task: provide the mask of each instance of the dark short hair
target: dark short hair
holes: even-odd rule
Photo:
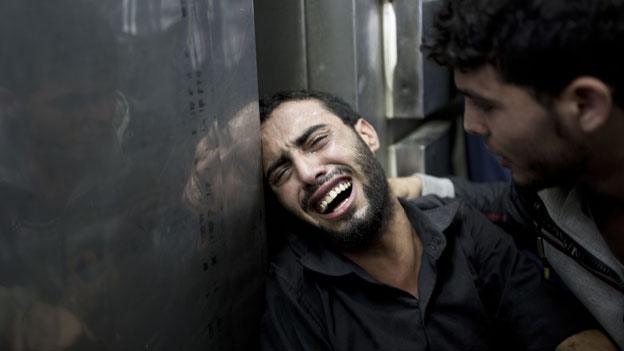
[[[624,107],[624,70],[622,66],[624,59],[624,0],[446,0],[435,20],[433,35],[426,39],[423,48],[428,51],[430,57],[439,63],[464,72],[474,70],[486,64],[490,64],[497,69],[502,79],[510,83],[530,88],[539,97],[556,97],[574,78],[586,75],[600,79],[613,89],[615,103]]]
[[[261,123],[264,123],[270,116],[273,111],[283,103],[293,101],[316,100],[320,102],[331,112],[341,119],[347,126],[354,127],[355,123],[362,117],[350,107],[351,106],[339,98],[329,93],[319,91],[301,90],[293,90],[291,91],[281,91],[269,97],[261,99],[259,103],[260,107],[260,115]]]

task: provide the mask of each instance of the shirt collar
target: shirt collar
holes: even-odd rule
[[[410,201],[399,199],[413,227],[420,236],[424,249],[425,254],[434,260],[438,259],[446,246],[446,238],[443,233],[448,229],[455,218],[458,208],[458,203],[454,202],[447,205],[432,207],[430,202],[425,200]],[[289,245],[297,257],[299,261],[306,269],[328,276],[338,277],[350,274],[355,274],[370,282],[376,282],[370,275],[359,266],[343,255],[333,251],[307,235],[291,235]],[[311,235],[318,234],[312,231]]]
[[[425,253],[436,261],[440,256],[446,247],[446,237],[444,233],[451,225],[457,214],[459,202],[454,201],[446,205],[442,205],[437,202],[433,202],[428,198],[415,201],[408,201],[399,199],[412,225],[420,237]]]

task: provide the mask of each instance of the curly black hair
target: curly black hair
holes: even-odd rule
[[[426,39],[423,47],[432,59],[441,64],[463,72],[474,70],[488,63],[496,68],[503,80],[531,89],[539,97],[556,97],[574,78],[586,75],[595,77],[603,81],[612,88],[615,102],[624,107],[624,0],[446,0],[436,19],[432,36]]]
[[[356,122],[361,118],[359,114],[351,108],[349,104],[336,96],[325,92],[309,90],[294,90],[290,91],[284,91],[278,92],[271,96],[264,98],[259,101],[261,123],[264,123],[269,117],[273,111],[283,103],[290,101],[317,100],[323,104],[328,110],[337,116],[348,126],[353,128]]]

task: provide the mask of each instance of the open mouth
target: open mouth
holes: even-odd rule
[[[348,200],[351,194],[352,190],[352,185],[351,181],[346,180],[341,182],[336,185],[329,191],[326,194],[317,204],[316,208],[319,213],[323,214],[327,214],[331,213],[343,203]]]

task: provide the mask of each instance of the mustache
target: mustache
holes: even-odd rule
[[[309,200],[314,193],[325,183],[335,177],[345,174],[352,174],[351,168],[344,166],[338,166],[328,173],[317,179],[315,184],[309,184],[305,185],[304,190],[305,192],[300,204],[300,205],[305,211],[309,211]]]

